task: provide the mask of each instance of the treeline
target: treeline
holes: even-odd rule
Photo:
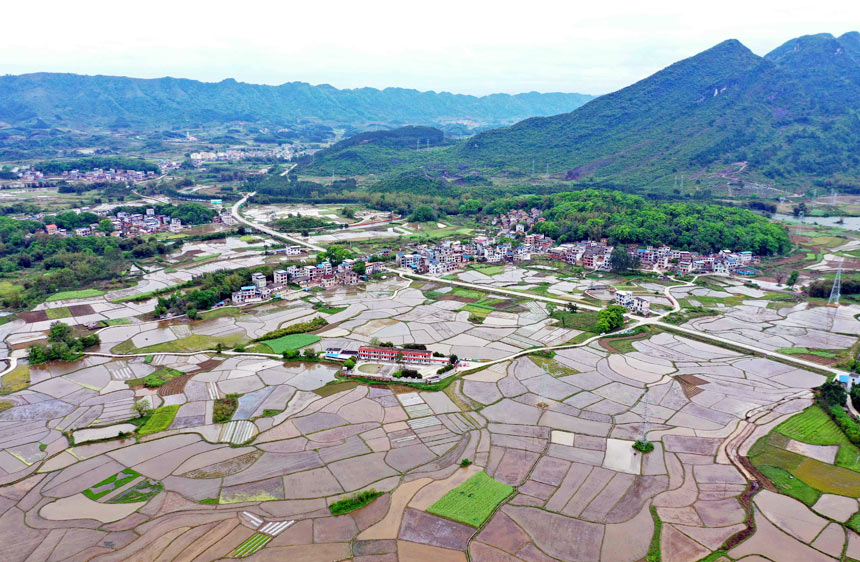
[[[589,239],[608,238],[610,242],[620,244],[656,245],[667,244],[672,247],[709,254],[724,249],[736,251],[748,250],[760,255],[783,254],[792,247],[786,228],[771,222],[749,210],[714,204],[683,202],[664,203],[647,200],[641,197],[615,191],[595,190],[583,191],[545,196],[506,198],[492,202],[483,209],[486,214],[497,214],[516,208],[540,207],[547,221],[536,224],[535,231],[549,236],[561,243]]]
[[[833,281],[820,280],[812,283],[806,288],[806,292],[810,297],[819,298],[829,298],[833,285]],[[850,279],[842,279],[840,291],[844,295],[851,295],[860,293],[860,280]]]
[[[333,223],[316,217],[308,216],[292,216],[275,220],[272,224],[275,229],[284,232],[305,232],[311,230],[318,229],[333,225]]]
[[[102,342],[97,334],[89,334],[79,338],[74,336],[70,326],[61,322],[56,322],[50,327],[47,345],[35,344],[28,349],[28,361],[30,365],[36,365],[56,360],[67,361],[74,361],[80,358],[84,350],[98,345]]]
[[[47,174],[57,174],[73,170],[78,170],[84,172],[96,169],[113,169],[132,170],[146,172],[152,171],[157,173],[159,169],[156,164],[140,158],[135,158],[115,156],[99,156],[93,157],[64,160],[48,161],[37,163],[33,167],[37,170]]]

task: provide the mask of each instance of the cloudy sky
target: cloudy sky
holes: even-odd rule
[[[760,55],[795,36],[826,31],[837,35],[860,27],[860,1],[815,2],[792,0],[631,1],[593,2],[576,1],[436,0],[422,2],[370,0],[190,1],[184,0],[135,2],[42,0],[8,2],[3,11],[3,31],[0,35],[0,73],[13,74],[41,71],[123,75],[150,78],[168,75],[210,81],[232,78],[246,82],[276,84],[292,81],[328,83],[341,88],[394,86],[481,95],[494,92],[555,91],[601,94],[623,87],[668,65],[729,38],[736,38]]]

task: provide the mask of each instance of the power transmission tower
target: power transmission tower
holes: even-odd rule
[[[828,303],[828,305],[835,305],[838,307],[840,298],[841,290],[842,259],[840,258],[837,271],[836,277],[835,277],[830,296]]]
[[[801,225],[803,225],[804,220],[805,216],[805,212],[804,211],[800,211],[798,215],[799,221],[796,231],[796,236],[800,236],[801,234]]]
[[[648,426],[648,387],[646,387],[646,391],[644,395],[644,409],[641,440],[643,442],[647,442]]]
[[[831,206],[835,206],[836,202],[836,193],[835,189],[832,189],[831,192]]]
[[[532,166],[531,175],[534,176],[535,172],[535,161],[533,158],[532,162]]]

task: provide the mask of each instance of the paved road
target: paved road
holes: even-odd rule
[[[625,329],[631,329],[643,325],[652,325],[718,343],[732,346],[801,367],[836,374],[845,374],[843,370],[766,349],[746,343],[742,343],[709,333],[660,321],[665,315],[680,310],[680,305],[671,293],[672,289],[693,285],[695,277],[691,281],[665,288],[664,293],[673,303],[673,309],[662,314],[646,318],[630,315],[625,315],[632,323]],[[564,305],[573,301],[523,293],[518,291],[491,287],[460,281],[455,281],[407,272],[389,268],[387,270],[403,277],[434,281],[434,282],[469,288],[484,292],[511,295]],[[580,344],[544,347],[539,350],[550,350],[565,349],[582,346],[603,336],[596,336]],[[480,363],[471,369],[509,360],[537,350],[533,349],[517,353],[501,360]],[[576,303],[579,308],[596,311],[602,308],[591,305]]]
[[[245,195],[242,199],[235,203],[231,209],[231,213],[234,218],[245,225],[274,237],[296,244],[304,246],[314,251],[321,252],[326,251],[322,247],[312,244],[301,239],[284,234],[259,223],[246,219],[240,215],[239,210],[240,206],[244,204],[249,197],[253,196],[256,192],[253,192]]]

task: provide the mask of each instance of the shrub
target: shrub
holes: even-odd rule
[[[375,489],[369,489],[338,500],[334,502],[329,506],[330,512],[334,515],[338,515],[347,513],[363,507],[375,499],[383,495],[383,492],[376,491]]]
[[[239,394],[229,394],[224,398],[220,398],[215,401],[213,412],[213,423],[225,423],[230,421],[238,406]]]
[[[643,439],[639,439],[633,444],[633,448],[645,454],[652,452],[655,448],[654,444],[648,441]]]
[[[473,464],[473,463],[470,459],[466,458],[463,458],[460,463],[460,467],[467,467]]]

